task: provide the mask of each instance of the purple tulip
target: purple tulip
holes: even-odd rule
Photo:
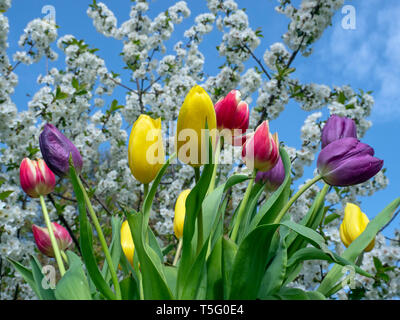
[[[271,192],[276,191],[283,182],[285,178],[285,172],[283,163],[281,157],[279,157],[277,164],[271,169],[268,171],[258,171],[255,178],[256,182],[266,183],[265,184],[265,188],[269,191]]]
[[[348,137],[357,138],[356,124],[352,119],[335,115],[332,115],[327,121],[322,131],[321,140],[322,145],[321,147],[322,149],[329,144],[334,141],[340,139]]]
[[[357,138],[343,138],[332,142],[322,149],[318,157],[317,164],[318,169],[323,178],[326,183],[332,186],[349,186],[358,184],[366,181],[378,173],[381,169],[383,165],[383,161],[373,156],[374,154],[374,149],[368,145],[360,142]]]
[[[83,162],[82,158],[78,150],[73,143],[52,124],[46,124],[43,131],[39,137],[39,144],[43,158],[49,168],[60,177],[68,175],[69,171],[69,155],[71,154],[76,171],[80,172],[82,168]]]

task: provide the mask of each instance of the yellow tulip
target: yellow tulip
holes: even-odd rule
[[[340,227],[340,236],[343,243],[347,248],[364,230],[367,226],[369,222],[368,218],[361,210],[357,205],[348,202],[345,208],[344,218],[342,223]],[[372,250],[375,244],[375,239],[365,248],[364,252],[368,252]]]
[[[207,154],[208,150],[208,140],[203,131],[206,127],[206,123],[214,147],[216,140],[216,115],[212,100],[205,90],[201,87],[196,85],[189,91],[179,112],[177,123],[177,133],[175,139],[177,154],[179,160],[194,167],[198,167],[207,162],[208,158]]]
[[[175,205],[174,226],[174,230],[175,236],[179,239],[181,239],[183,235],[184,222],[185,218],[186,206],[185,208],[186,200],[186,199],[189,194],[191,190],[192,189],[187,189],[183,191],[182,191],[178,197]]]
[[[131,265],[133,266],[134,247],[134,243],[132,237],[130,228],[127,220],[125,220],[122,225],[120,234],[121,238],[121,246],[124,253]]]
[[[142,183],[147,184],[151,182],[156,176],[162,166],[165,162],[165,153],[162,139],[161,124],[161,119],[152,119],[150,116],[141,114],[134,124],[130,135],[128,149],[128,160],[131,171],[135,178]]]

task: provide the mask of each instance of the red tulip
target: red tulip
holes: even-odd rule
[[[242,156],[243,160],[250,169],[256,169],[262,171],[267,171],[271,169],[275,166],[279,159],[279,142],[277,133],[272,135],[269,131],[269,126],[268,119],[259,125],[254,133],[246,137],[246,141],[244,142],[242,152]]]
[[[49,234],[48,229],[44,227],[40,227],[34,224],[32,227],[32,229],[35,241],[38,248],[42,253],[49,257],[54,257],[54,253]],[[66,229],[57,223],[53,221],[52,226],[57,243],[60,250],[66,250],[72,243],[72,239],[70,235]]]
[[[53,172],[49,169],[45,162],[41,159],[35,161],[28,158],[24,158],[20,166],[20,183],[22,188],[30,197],[35,198],[46,195],[50,193],[54,190],[55,184],[55,176]]]

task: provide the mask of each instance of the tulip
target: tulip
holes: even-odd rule
[[[69,171],[69,158],[71,154],[76,171],[79,173],[82,170],[83,160],[78,150],[73,143],[52,124],[46,124],[43,131],[39,137],[39,144],[44,160],[48,166],[54,173],[60,177],[68,175]]]
[[[32,229],[35,241],[38,248],[42,253],[49,257],[55,257],[54,251],[52,245],[49,233],[48,228],[42,227],[36,226],[38,225],[33,224]],[[52,222],[52,227],[57,244],[59,249],[65,251],[72,243],[72,239],[70,235],[67,230],[56,222]]]
[[[340,236],[343,243],[347,248],[364,230],[368,226],[369,220],[365,214],[361,210],[357,205],[351,203],[347,203],[344,212],[344,218],[342,223],[340,226]],[[370,244],[366,247],[364,251],[368,252],[372,250],[375,244],[375,239],[373,239]]]
[[[128,160],[131,172],[137,180],[144,184],[150,183],[156,176],[165,161],[165,153],[162,139],[161,124],[161,118],[154,120],[150,116],[141,114],[133,125],[129,139],[128,152]]]
[[[179,112],[177,123],[176,146],[178,159],[181,161],[194,167],[199,167],[209,159],[204,155],[208,154],[208,140],[203,130],[206,128],[206,124],[214,147],[216,140],[216,116],[213,104],[211,99],[205,90],[201,87],[196,85],[189,91]]]
[[[132,237],[131,231],[127,220],[125,220],[122,224],[120,233],[121,235],[121,241],[120,239],[122,249],[126,257],[132,266],[133,266],[134,247],[134,243]]]
[[[254,169],[261,171],[267,171],[271,169],[275,166],[278,161],[279,157],[279,142],[277,132],[273,136],[269,131],[269,126],[268,119],[259,125],[256,129],[254,133],[248,135],[243,145],[242,152],[242,156],[243,160],[249,168]]]
[[[337,140],[348,137],[357,138],[357,132],[355,123],[352,119],[335,115],[332,115],[328,120],[325,125],[322,131],[321,140],[322,148],[323,148],[330,143]]]
[[[30,197],[35,198],[49,194],[53,191],[56,183],[54,174],[48,167],[45,162],[41,159],[35,161],[28,158],[24,158],[20,166],[20,183],[22,188]]]
[[[186,206],[186,200],[191,190],[192,189],[187,189],[183,191],[182,191],[178,197],[175,205],[174,226],[174,230],[175,236],[179,239],[181,239],[183,235],[184,222],[185,218]]]
[[[231,90],[226,97],[222,98],[216,103],[214,107],[216,112],[217,126],[218,130],[224,132],[224,129],[228,129],[231,134],[231,138],[243,133],[248,129],[249,121],[249,109],[247,103],[240,100],[241,96],[240,91],[236,90]]]
[[[358,184],[366,181],[378,173],[381,169],[383,165],[383,161],[373,156],[374,152],[373,148],[366,144],[362,143],[355,138],[343,138],[332,142],[322,149],[318,157],[317,164],[318,170],[324,181],[331,186],[349,186]]]
[[[256,175],[255,181],[258,182],[264,183],[265,185],[266,190],[271,192],[276,191],[283,182],[285,178],[285,172],[283,163],[281,157],[279,157],[279,159],[277,163],[273,168],[268,171],[262,172],[263,171],[258,171]]]

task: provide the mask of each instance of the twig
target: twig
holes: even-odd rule
[[[67,197],[66,197],[62,195],[57,193],[53,193],[54,195],[62,199],[73,202],[77,202],[77,200]]]
[[[269,80],[273,79],[272,78],[269,74],[267,70],[265,68],[260,59],[257,58],[249,47],[245,44],[242,46],[250,53],[253,58],[258,64]]]
[[[396,213],[395,212],[392,218],[391,218],[389,222],[382,227],[379,231],[380,232],[381,232],[395,219],[400,212],[400,208]]]

